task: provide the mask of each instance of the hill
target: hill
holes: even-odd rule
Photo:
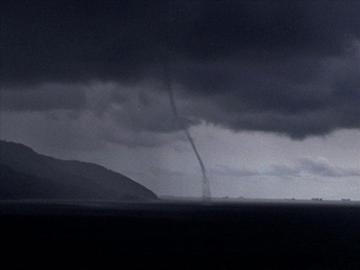
[[[152,200],[157,198],[155,194],[143,186],[123,175],[96,164],[70,160],[63,160],[39,154],[30,148],[24,145],[0,140],[0,199],[47,199],[70,200],[99,200],[112,201],[135,200]]]

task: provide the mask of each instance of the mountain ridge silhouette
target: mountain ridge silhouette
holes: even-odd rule
[[[153,200],[158,198],[153,192],[129,178],[119,173],[110,170],[98,164],[85,162],[74,160],[64,160],[40,154],[36,152],[31,148],[22,144],[0,140],[0,199],[53,199],[76,200],[103,200],[108,201],[141,200]]]

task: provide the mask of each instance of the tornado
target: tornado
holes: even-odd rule
[[[202,199],[205,201],[209,201],[211,198],[210,182],[207,176],[206,168],[204,164],[203,160],[198,150],[189,130],[187,126],[179,115],[175,99],[171,81],[170,73],[167,67],[165,65],[164,70],[164,75],[165,87],[168,93],[170,105],[173,114],[176,122],[179,127],[183,130],[188,141],[192,149],[199,164],[201,172],[202,178]]]

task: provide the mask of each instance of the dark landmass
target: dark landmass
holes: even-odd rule
[[[34,151],[30,148],[21,144],[0,141],[0,200],[19,199],[37,199],[78,200],[102,200],[106,201],[139,200],[152,200],[157,198],[155,194],[146,188],[125,176],[95,164],[77,161],[62,160],[39,154]]]
[[[246,269],[336,270],[360,269],[360,204],[295,203],[279,202],[268,203],[251,201],[239,203],[174,203],[132,203],[108,204],[92,202],[76,203],[65,202],[52,203],[33,201],[15,202],[0,202],[0,234],[2,246],[7,248],[2,254],[4,259],[2,263],[9,260],[14,269]]]

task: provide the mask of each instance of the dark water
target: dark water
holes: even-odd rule
[[[4,202],[0,204],[0,221],[2,245],[6,250],[1,253],[14,269],[28,269],[31,265],[37,268],[58,269],[317,269],[360,269],[360,207],[357,203],[289,202],[272,202],[250,201],[239,203],[151,203],[147,204],[86,202]]]

